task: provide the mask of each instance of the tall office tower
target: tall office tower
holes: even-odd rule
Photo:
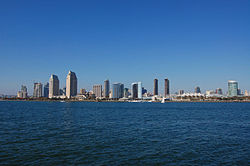
[[[231,80],[229,80],[228,83],[228,95],[229,97],[233,97],[238,95],[238,82]]]
[[[28,97],[27,88],[26,86],[22,85],[21,87],[21,91],[18,91],[17,96],[19,98],[27,98]]]
[[[128,98],[129,94],[129,89],[128,88],[124,88],[124,97],[127,98]]]
[[[101,98],[102,96],[102,85],[94,85],[93,88],[93,92],[97,98]]]
[[[158,95],[158,79],[154,79],[154,90],[153,94],[156,95]]]
[[[104,91],[103,95],[105,98],[109,98],[109,94],[110,88],[109,80],[105,80],[104,83]]]
[[[142,83],[140,82],[134,82],[136,83],[132,83],[131,86],[131,97],[134,99],[142,99]]]
[[[120,96],[118,97],[123,98],[124,96],[124,84],[120,83],[120,95],[119,93]]]
[[[71,98],[72,96],[76,96],[77,94],[77,78],[75,73],[71,71],[69,71],[69,72],[66,79],[66,96],[67,98]]]
[[[51,75],[50,79],[49,80],[49,98],[51,98],[55,96],[59,96],[60,95],[59,86],[59,80],[57,76],[55,75]]]
[[[138,99],[142,99],[142,83],[140,82],[138,82]]]
[[[33,97],[37,98],[42,97],[42,84],[40,83],[34,83],[34,86]]]
[[[131,96],[133,99],[137,99],[138,97],[138,83],[132,83],[131,86]]]
[[[195,93],[201,93],[200,87],[196,86],[198,87],[195,87]]]
[[[217,88],[216,90],[216,94],[222,95],[223,93],[221,88]]]
[[[184,90],[179,90],[178,96],[179,95],[180,95],[184,94]]]
[[[165,85],[164,96],[166,97],[170,95],[169,88],[169,81],[170,80],[166,79],[165,79],[164,83],[165,81]]]
[[[124,97],[124,84],[118,83],[114,83],[112,86],[112,98],[114,99],[118,99]]]
[[[49,83],[47,82],[44,86],[44,91],[43,96],[47,98],[49,97]]]

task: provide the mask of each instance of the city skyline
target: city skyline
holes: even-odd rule
[[[66,87],[60,89],[59,84],[59,80],[57,76],[52,74],[49,79],[49,83],[46,83],[43,90],[43,83],[34,83],[33,95],[29,96],[27,91],[27,87],[24,85],[21,86],[21,91],[17,91],[17,97],[20,98],[34,97],[37,98],[43,97],[52,98],[65,98],[65,97],[69,99],[73,97],[73,98],[79,95],[91,96],[94,95],[98,99],[104,98],[117,99],[124,97],[128,99],[129,89],[123,86],[125,85],[121,83],[112,83],[111,91],[107,90],[110,89],[109,80],[104,80],[104,89],[102,88],[103,84],[94,84],[92,90],[88,91],[84,88],[80,88],[80,94],[77,90],[77,78],[75,72],[69,71],[66,78]],[[162,97],[169,98],[173,95],[188,96],[218,96],[216,97],[225,96],[231,97],[240,96],[248,96],[248,91],[240,89],[237,81],[233,80],[228,80],[228,91],[223,94],[222,88],[217,88],[214,90],[205,90],[205,93],[201,91],[199,86],[195,87],[194,93],[185,92],[184,90],[179,90],[178,92],[174,92],[170,93],[169,86],[170,88],[170,82],[168,78],[164,78],[164,95],[156,94],[158,90],[158,79],[154,79],[153,84],[153,92],[149,92],[144,86],[143,88],[142,82],[135,82],[131,84],[130,92],[131,96],[129,98],[136,99],[143,99],[143,96],[148,99],[148,97],[157,96]]]
[[[240,83],[236,80],[227,80],[227,83],[225,88],[217,87],[218,88],[213,88],[203,89],[199,86],[193,86],[193,89],[189,91],[190,90],[182,89],[178,89],[175,91],[170,90],[173,89],[172,86],[171,80],[164,78],[166,79],[160,79],[156,78],[152,80],[152,84],[151,87],[147,87],[140,85],[143,88],[147,89],[149,93],[153,94],[154,96],[154,90],[155,86],[157,86],[158,94],[166,97],[167,96],[173,94],[178,94],[180,90],[182,90],[186,93],[201,93],[205,94],[207,91],[211,91],[217,92],[218,90],[225,95],[227,95],[228,91],[228,82],[235,81],[237,82],[237,86],[238,90],[245,91],[250,91],[247,89],[242,89],[239,84]],[[92,87],[88,89],[85,87],[81,87],[78,83],[78,78],[76,76],[75,72],[69,71],[65,80],[65,82],[67,82],[67,78],[71,75],[73,74],[73,77],[76,78],[76,81],[74,86],[76,86],[76,89],[73,96],[77,95],[75,94],[80,94],[80,89],[84,89],[88,91],[93,91],[94,86],[101,86],[102,96],[98,95],[98,97],[104,97],[104,94],[105,88],[102,88],[102,86],[105,87],[105,84],[108,80],[109,90],[113,89],[112,88],[112,85],[117,83],[118,82],[113,82],[108,79],[104,80],[103,83],[90,85]],[[40,90],[43,97],[44,93],[43,86],[44,85],[48,84],[48,82],[51,82],[51,78],[55,77],[58,81],[58,85],[61,80],[56,76],[58,75],[51,74],[47,82],[35,82],[33,83],[33,87],[29,87],[25,89],[33,89],[33,91],[26,90],[29,92],[29,97],[32,91],[33,95],[36,84],[41,84],[42,90]],[[57,85],[58,91],[56,96],[59,96],[59,89],[63,89],[64,88],[66,89],[66,84],[63,86],[59,85],[61,86]],[[129,83],[128,87],[123,84],[124,88],[128,88],[131,90],[131,83]],[[136,83],[140,83],[141,84],[142,81],[138,82],[136,82],[132,83],[132,84]],[[15,94],[3,94],[6,95],[17,95]],[[158,83],[158,80],[163,81]],[[163,87],[160,90],[159,87]],[[167,91],[169,94],[166,95]],[[168,87],[166,87],[166,82]],[[171,86],[168,85],[171,84]],[[20,89],[20,84],[19,87]]]
[[[0,43],[0,64],[2,69],[0,81],[0,94],[14,95],[20,89],[20,85],[26,85],[29,92],[32,92],[33,83],[38,82],[45,84],[51,74],[57,75],[60,80],[60,86],[65,87],[64,78],[69,69],[75,71],[79,77],[78,84],[78,89],[82,87],[90,90],[94,84],[100,84],[107,78],[113,82],[121,82],[128,88],[132,82],[141,81],[149,91],[153,92],[152,79],[168,77],[171,81],[170,92],[176,92],[180,89],[193,92],[194,86],[200,86],[202,90],[221,88],[225,92],[227,88],[226,81],[231,80],[237,80],[241,89],[250,90],[249,64],[250,58],[249,54],[250,36],[250,0],[223,0],[219,1],[215,0],[195,1],[190,2],[182,0],[178,1],[130,1],[122,2],[109,0],[96,2],[77,1],[70,3],[63,1],[43,1],[39,2],[27,1],[4,1],[0,3],[0,16],[2,25],[0,29],[1,34]],[[159,94],[163,94],[164,85],[162,85],[162,80],[159,79]]]

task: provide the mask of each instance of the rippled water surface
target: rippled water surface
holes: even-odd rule
[[[10,102],[4,101],[0,103],[0,165],[250,165],[250,103],[167,103],[163,104],[159,103],[98,103],[76,102],[65,103],[57,102]]]

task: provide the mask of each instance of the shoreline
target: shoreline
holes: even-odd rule
[[[32,100],[12,99],[0,99],[0,101],[15,101],[32,102],[96,102],[113,103],[162,103],[159,101],[124,101],[106,100],[42,100],[36,99]],[[165,103],[250,103],[250,100],[227,100],[215,101],[211,100],[203,101],[193,100],[195,101],[165,101]],[[162,104],[164,104],[163,102]]]

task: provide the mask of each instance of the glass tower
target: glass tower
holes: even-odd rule
[[[230,80],[229,82],[228,80],[228,95],[229,97],[233,97],[238,95],[238,82]]]

